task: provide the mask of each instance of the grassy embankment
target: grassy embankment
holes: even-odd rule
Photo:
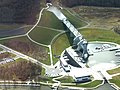
[[[53,55],[57,55],[57,56],[61,54],[63,50],[64,50],[71,45],[72,41],[72,40],[68,35],[68,33],[66,33],[61,35],[55,39],[52,45],[52,49]],[[59,60],[57,58],[53,57],[54,63],[55,63]]]
[[[118,73],[120,73],[120,67],[110,70],[107,71],[110,75]]]
[[[54,37],[58,34],[60,33],[57,31],[55,31],[48,29],[40,27],[36,27],[32,32],[30,32],[29,36],[35,41],[39,43],[46,44],[44,45],[49,45]]]
[[[41,20],[38,25],[39,26],[41,26],[51,28],[60,30],[64,30],[67,29],[65,25],[52,13],[48,11],[45,10],[43,13]],[[64,9],[65,10],[61,10],[63,13],[74,26],[78,28],[82,27],[86,25],[86,23],[82,21],[78,18],[75,16],[71,15],[68,11]]]
[[[41,26],[55,29],[64,30],[64,24],[59,20],[58,19],[54,14],[50,12],[45,10],[43,13],[41,20],[38,25],[39,26]]]
[[[74,15],[73,15],[66,10],[68,9],[63,9],[61,10],[62,12],[68,19],[76,28],[79,28],[84,26],[87,25],[86,23],[80,20],[80,18],[79,18]]]
[[[49,45],[54,37],[58,34],[60,33],[60,32],[53,30],[51,30],[51,29],[64,30],[64,24],[59,20],[58,19],[54,14],[46,10],[45,11],[44,9],[43,14],[40,21],[38,25],[38,27],[37,27],[31,32],[29,33],[31,34],[29,34],[32,39],[39,43],[40,43],[44,44]],[[45,28],[43,27],[48,27],[46,28]],[[48,28],[49,28],[48,30],[47,28]]]
[[[87,29],[83,29],[79,30],[84,37],[89,41],[99,41],[112,42],[120,44],[120,38],[119,40],[120,36],[120,35],[111,30],[98,29],[88,28]]]

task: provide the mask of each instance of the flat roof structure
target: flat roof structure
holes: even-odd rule
[[[79,54],[78,55],[76,51],[75,53],[75,50],[70,47],[66,49],[66,51],[71,57],[71,59],[72,57],[74,61],[79,64],[82,68],[86,67],[84,63],[82,63],[82,59],[83,60],[81,56]]]

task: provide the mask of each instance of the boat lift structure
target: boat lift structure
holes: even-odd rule
[[[77,50],[75,51],[78,52],[82,53],[81,58],[82,56],[83,60],[87,61],[89,56],[87,48],[88,42],[87,41],[78,31],[70,22],[64,14],[63,16],[63,14],[60,10],[55,7],[50,7],[48,10],[53,13],[54,13],[56,17],[60,20],[66,25],[70,32],[71,36],[71,37],[75,38],[73,40],[73,47],[77,47],[73,49]]]

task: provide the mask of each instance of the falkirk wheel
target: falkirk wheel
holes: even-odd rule
[[[55,7],[51,7],[47,10],[53,13],[60,21],[64,23],[69,30],[70,34],[70,37],[74,38],[73,39],[73,45],[67,48],[62,52],[60,60],[62,61],[60,62],[65,62],[62,64],[71,64],[72,66],[85,67],[84,63],[85,64],[87,63],[88,66],[91,67],[95,66],[99,64],[100,66],[102,63],[102,67],[99,66],[98,68],[101,69],[106,69],[106,70],[116,66],[120,64],[120,45],[116,44],[117,43],[107,42],[98,42],[100,41],[87,42],[87,41],[78,31],[70,22],[64,14],[63,16],[63,14],[60,10]]]

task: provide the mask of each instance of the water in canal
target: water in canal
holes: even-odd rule
[[[88,43],[89,52],[93,54],[93,55],[90,56],[88,60],[88,63],[87,63],[89,67],[95,66],[101,64],[102,64],[104,68],[105,65],[106,69],[108,64],[108,70],[112,65],[114,67],[118,65],[120,65],[120,56],[116,56],[115,53],[116,55],[116,51],[114,50],[109,51],[111,50],[105,50],[107,47],[107,49],[116,47],[116,45],[115,44],[107,43],[108,44],[104,43],[90,43],[89,45]]]

